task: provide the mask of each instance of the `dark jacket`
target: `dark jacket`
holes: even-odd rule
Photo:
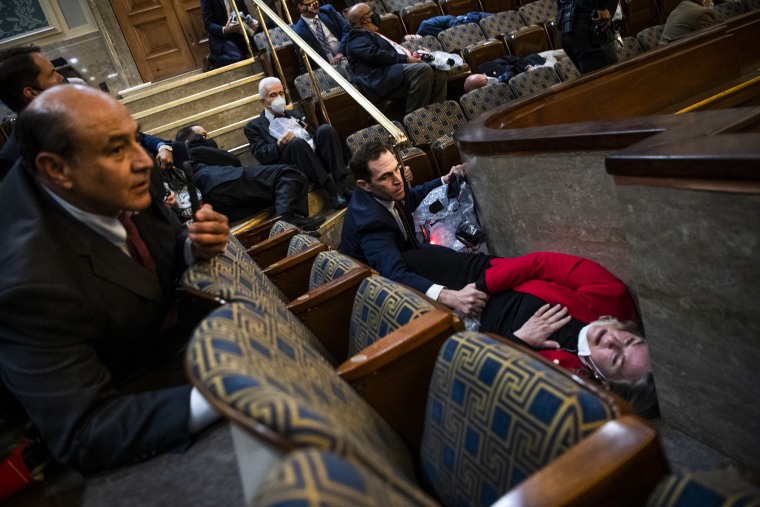
[[[346,42],[351,28],[347,21],[336,11],[334,7],[328,4],[320,7],[318,17],[334,36],[340,41],[339,52],[346,55]],[[323,59],[327,60],[327,57],[307,22],[303,18],[299,18],[298,22],[294,25],[293,30],[311,46]],[[306,68],[301,58],[299,58],[299,66],[301,74],[306,73]]]
[[[351,69],[365,96],[371,101],[376,103],[403,83],[403,64],[407,63],[407,56],[397,52],[392,45],[379,35],[370,31],[362,29],[352,29],[348,36],[346,46],[347,56]]]

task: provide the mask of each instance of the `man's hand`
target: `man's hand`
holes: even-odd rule
[[[173,164],[173,153],[168,145],[162,144],[158,149],[158,155],[156,156],[156,160],[159,168],[163,170],[171,168]]]
[[[404,166],[404,177],[408,184],[411,185],[413,181],[413,175],[411,170],[409,166]]]
[[[293,131],[288,131],[279,138],[277,142],[279,146],[283,146],[290,142],[295,136],[295,135]]]
[[[418,58],[413,56],[409,56],[407,60],[407,63],[410,64],[421,64],[425,63],[424,61]]]
[[[330,61],[331,66],[332,65],[339,65],[342,60],[343,60],[344,56],[342,53],[338,53],[334,55],[334,56]]]
[[[597,25],[599,25],[606,29],[610,25],[612,17],[608,9],[594,11],[596,16],[592,16],[592,21]]]
[[[197,259],[210,259],[224,250],[228,241],[229,231],[228,220],[226,216],[216,212],[212,208],[210,204],[204,204],[202,208],[196,212],[194,219],[188,226],[189,235],[193,256]]]
[[[567,324],[571,320],[571,316],[567,315],[568,309],[558,304],[552,307],[549,303],[539,309],[529,320],[525,322],[521,328],[514,332],[514,335],[534,348],[539,348],[560,349],[559,343],[552,340],[547,340],[549,336]]]
[[[239,23],[236,21],[232,21],[232,19],[229,19],[226,24],[222,29],[223,35],[227,35],[240,32],[241,28]]]
[[[465,167],[464,163],[459,165],[453,166],[450,171],[444,178],[444,184],[448,184],[453,174],[456,174],[462,177],[466,176],[465,175]]]
[[[477,317],[483,310],[489,297],[486,293],[480,291],[475,287],[475,283],[471,283],[458,291],[444,289],[439,293],[438,301],[452,309],[459,315],[466,317]]]

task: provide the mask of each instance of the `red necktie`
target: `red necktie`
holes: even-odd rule
[[[131,212],[124,211],[118,218],[124,227],[127,233],[127,245],[130,252],[131,256],[153,275],[157,274],[155,261],[147,246],[140,235],[138,230],[131,218]]]

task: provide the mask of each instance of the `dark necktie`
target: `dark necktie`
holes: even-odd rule
[[[131,218],[131,213],[125,211],[119,216],[119,220],[124,227],[127,233],[127,245],[132,257],[136,261],[152,274],[156,276],[157,272],[155,261],[147,246],[143,240],[136,226]]]
[[[408,243],[410,244],[411,248],[415,249],[419,246],[417,241],[416,236],[414,229],[411,225],[405,213],[405,208],[404,203],[400,201],[394,202],[394,206],[400,218],[402,224],[406,233]]]
[[[331,48],[324,31],[321,23],[318,17],[314,19],[315,34],[322,49],[325,54],[327,61],[331,60],[333,56]]]

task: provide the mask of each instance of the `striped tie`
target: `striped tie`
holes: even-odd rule
[[[333,58],[332,50],[329,44],[326,36],[322,27],[322,23],[320,22],[319,18],[314,18],[315,34],[328,62]]]

